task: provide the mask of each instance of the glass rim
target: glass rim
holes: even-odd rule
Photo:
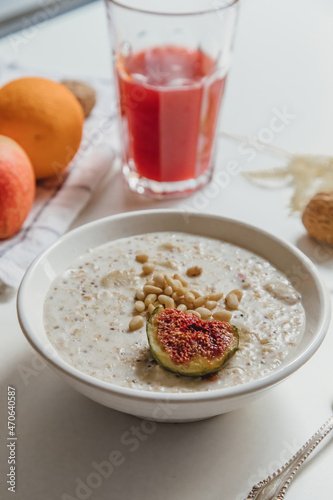
[[[191,12],[168,12],[164,11],[158,12],[159,11],[150,10],[142,8],[128,6],[123,4],[118,0],[105,0],[106,3],[110,3],[127,10],[139,13],[150,14],[150,15],[173,16],[175,17],[180,16],[193,16],[197,15],[208,14],[225,10],[239,2],[239,0],[226,0],[225,4],[220,6],[214,6],[213,7]]]

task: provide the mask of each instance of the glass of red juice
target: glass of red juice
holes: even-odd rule
[[[226,80],[231,60],[232,48],[239,0],[106,0],[111,38],[114,71],[117,95],[122,152],[122,170],[124,178],[132,191],[157,198],[178,197],[188,195],[206,185],[212,179],[215,157],[217,127]]]

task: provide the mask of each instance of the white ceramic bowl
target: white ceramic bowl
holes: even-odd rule
[[[18,295],[18,315],[21,327],[27,339],[33,347],[55,371],[77,390],[88,397],[104,405],[123,412],[158,421],[171,421],[175,422],[197,420],[217,415],[240,407],[283,380],[304,364],[315,352],[323,341],[329,324],[330,312],[330,300],[313,263],[298,250],[289,244],[259,229],[243,223],[213,215],[193,214],[171,210],[152,210],[117,215],[98,220],[78,228],[65,235],[38,257],[29,268],[21,284]],[[116,239],[142,233],[161,231],[179,231],[221,239],[247,249],[269,260],[273,265],[291,278],[295,287],[301,294],[306,316],[306,326],[305,333],[299,346],[290,359],[266,377],[238,386],[205,392],[168,394],[164,393],[143,391],[121,387],[99,380],[79,371],[65,362],[55,351],[48,340],[43,327],[43,305],[44,299],[53,279],[62,272],[78,257],[91,248]]]

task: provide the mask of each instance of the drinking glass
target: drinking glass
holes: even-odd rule
[[[122,173],[130,189],[136,192],[159,198],[187,195],[201,188],[209,182],[213,173],[216,146],[217,126],[227,76],[231,62],[232,48],[239,0],[105,0],[109,22],[114,72],[116,85],[122,149]]]

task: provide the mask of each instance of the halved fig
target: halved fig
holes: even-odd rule
[[[179,310],[168,308],[157,307],[150,316],[147,325],[147,334],[151,352],[158,363],[168,370],[185,376],[196,377],[202,376],[219,371],[227,360],[231,358],[238,348],[239,338],[237,328],[229,323],[215,320],[211,321],[204,321],[192,313],[185,314]]]

